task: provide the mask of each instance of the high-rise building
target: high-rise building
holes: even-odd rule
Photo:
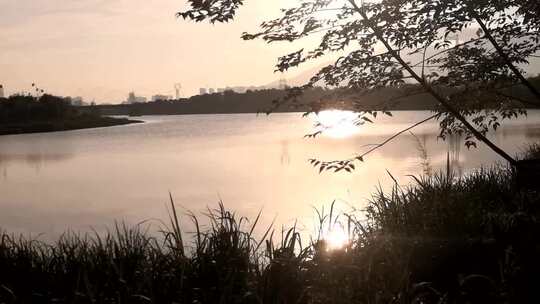
[[[147,102],[147,99],[144,97],[142,97],[136,96],[134,92],[130,92],[128,95],[128,99],[127,99],[126,103],[130,104],[137,103],[143,103]]]
[[[127,102],[129,104],[131,104],[136,102],[136,97],[134,92],[130,92],[128,95]]]
[[[3,85],[0,84],[0,98],[5,98]]]
[[[165,101],[172,100],[173,98],[173,97],[169,95],[165,95],[157,94],[158,95],[153,95],[151,100],[155,102],[156,101]]]
[[[209,90],[209,94],[213,94],[217,92],[216,91],[214,88],[210,88]]]
[[[199,90],[199,94],[202,95],[208,94],[207,93],[207,89],[205,88],[200,88]]]
[[[136,97],[136,102],[139,103],[145,103],[147,102],[147,98],[145,97]]]
[[[286,79],[282,77],[279,81],[278,88],[282,90],[284,90],[288,88],[289,88],[288,84]]]
[[[182,86],[181,83],[177,83],[174,85],[176,96],[177,101],[179,98],[180,100]]]

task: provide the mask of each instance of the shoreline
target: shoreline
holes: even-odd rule
[[[73,119],[58,121],[43,121],[15,124],[6,124],[4,125],[0,124],[0,136],[14,135],[57,132],[96,128],[109,127],[139,123],[143,123],[145,121],[125,118],[118,118],[106,116],[97,118],[93,117],[91,118],[82,116]]]
[[[172,196],[169,208],[169,224],[164,223],[158,235],[149,234],[147,228],[118,222],[104,234],[92,233],[84,235],[69,231],[50,243],[0,230],[0,301],[7,303],[71,303],[73,298],[102,304],[107,299],[118,299],[117,303],[229,303],[243,304],[264,303],[308,303],[300,300],[310,298],[315,303],[328,303],[338,289],[343,301],[330,303],[367,303],[382,298],[378,303],[393,303],[395,299],[411,299],[397,303],[419,303],[425,299],[436,299],[432,303],[442,303],[446,299],[466,299],[471,295],[480,301],[455,303],[537,303],[540,297],[530,282],[534,282],[540,267],[538,256],[540,238],[535,233],[523,234],[527,231],[538,231],[538,189],[518,186],[515,173],[509,168],[501,166],[488,169],[479,169],[472,175],[456,178],[448,171],[426,176],[411,188],[403,190],[397,185],[387,192],[377,190],[363,213],[368,218],[335,210],[332,202],[329,213],[320,208],[313,235],[309,242],[302,244],[302,236],[296,226],[282,228],[281,240],[274,236],[274,227],[257,226],[262,211],[251,221],[237,214],[222,203],[204,213],[188,213],[179,218]],[[536,157],[539,147],[532,144],[524,160]],[[200,216],[209,218],[210,225],[198,226]],[[264,228],[262,237],[252,234],[256,226]],[[192,226],[186,229],[181,223],[187,218]],[[402,190],[403,195],[393,195]],[[349,227],[340,232],[339,227]],[[273,299],[264,302],[257,299]]]

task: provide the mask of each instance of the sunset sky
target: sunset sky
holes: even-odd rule
[[[234,23],[222,25],[197,24],[177,19],[174,14],[186,6],[185,0],[0,0],[0,84],[4,85],[8,94],[27,90],[33,81],[50,93],[67,96],[83,96],[87,101],[106,102],[118,102],[125,100],[129,91],[134,90],[137,94],[149,97],[154,94],[173,94],[173,83],[178,82],[183,84],[185,96],[193,95],[202,87],[264,85],[280,79],[280,75],[273,73],[273,66],[278,56],[297,48],[289,45],[273,45],[269,47],[262,41],[242,41],[239,37],[242,32],[255,30],[260,22],[279,13],[279,8],[290,5],[292,0],[250,1],[240,12]],[[286,77],[293,77],[303,71],[296,70]]]
[[[246,6],[241,9],[235,21],[229,24],[210,25],[205,23],[195,23],[175,18],[175,13],[187,7],[184,0],[0,0],[0,84],[4,85],[7,95],[28,90],[33,81],[49,93],[65,96],[82,96],[87,101],[118,103],[125,100],[129,91],[149,98],[156,94],[174,95],[173,85],[178,82],[183,85],[183,96],[197,94],[200,87],[212,87],[264,85],[277,81],[282,76],[273,72],[277,57],[314,43],[315,39],[292,45],[287,43],[268,45],[261,41],[241,41],[240,36],[243,31],[253,32],[262,21],[279,15],[279,8],[292,6],[297,0],[260,0],[246,1]],[[328,57],[284,75],[288,79],[298,77],[307,80],[314,68],[328,61]],[[529,70],[540,71],[539,62],[534,62]]]

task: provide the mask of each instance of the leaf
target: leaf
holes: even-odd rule
[[[369,122],[369,123],[373,123],[374,122],[370,119],[364,116],[365,117],[362,117],[363,120]]]
[[[288,93],[283,102],[295,103],[303,92],[318,86],[331,94],[305,105],[317,112],[339,103],[335,101],[350,94],[364,96],[374,93],[386,102],[386,92],[408,93],[409,89],[419,89],[437,99],[440,104],[436,110],[440,115],[440,138],[453,134],[470,134],[474,130],[465,121],[470,118],[481,134],[486,134],[488,127],[499,128],[499,124],[494,124],[483,118],[473,119],[480,112],[497,113],[505,119],[517,118],[517,114],[503,110],[512,106],[510,98],[502,98],[494,95],[496,89],[513,84],[524,75],[513,65],[522,66],[528,64],[531,54],[537,54],[540,48],[540,41],[537,36],[540,17],[519,1],[484,1],[482,6],[469,6],[471,1],[368,1],[359,8],[351,0],[348,6],[335,7],[335,1],[325,0],[295,1],[276,18],[262,23],[255,34],[242,33],[244,39],[261,39],[266,42],[295,42],[308,37],[318,40],[312,49],[304,49],[284,55],[278,59],[276,70],[281,71],[339,52],[343,54],[336,61],[319,70],[307,83],[292,94]],[[231,20],[246,0],[187,0],[188,9],[176,15],[197,21],[226,22]],[[473,20],[478,24],[486,22],[485,32],[480,29],[475,32],[477,36],[492,35],[494,39],[473,38],[463,43],[458,37],[468,37]],[[403,58],[405,54],[424,54],[424,58],[416,63],[409,63]],[[416,70],[427,68],[428,77],[422,78]],[[387,46],[387,52],[379,52],[381,43]],[[390,109],[395,105],[382,105],[384,109]],[[393,116],[389,111],[383,111],[384,115]],[[359,120],[372,122],[368,117]],[[362,109],[360,102],[354,108]],[[420,81],[412,84],[408,79]],[[469,148],[476,143],[466,143]]]

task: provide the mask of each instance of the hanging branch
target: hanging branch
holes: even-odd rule
[[[499,54],[506,64],[514,74],[527,89],[540,101],[540,93],[523,75],[517,68],[513,63],[506,53],[495,39],[485,24],[477,13],[471,7],[470,12],[471,14],[484,32],[485,36],[491,43],[494,47],[498,54]],[[531,102],[538,106],[540,106],[540,102]]]
[[[517,165],[517,161],[504,151],[493,143],[485,136],[470,124],[463,115],[449,103],[448,103],[446,99],[440,95],[415,72],[390,45],[388,41],[384,38],[380,30],[368,17],[362,9],[358,7],[354,0],[348,0],[351,4],[356,12],[360,14],[365,21],[373,31],[377,38],[385,47],[388,51],[415,80],[442,105],[455,117],[479,140],[483,142],[495,152],[508,161],[511,165],[515,166]]]
[[[244,33],[241,38],[248,40],[259,38],[269,43],[282,41],[293,42],[316,33],[322,33],[319,45],[310,50],[303,49],[280,57],[276,66],[279,71],[284,71],[333,53],[344,52],[339,60],[323,68],[305,85],[286,92],[286,101],[275,102],[274,107],[290,101],[297,105],[298,97],[318,84],[337,89],[337,94],[356,92],[366,96],[381,89],[388,88],[388,92],[401,92],[407,88],[406,78],[412,78],[418,82],[418,87],[436,100],[441,137],[454,132],[465,133],[467,137],[465,144],[476,146],[475,140],[481,141],[513,165],[516,161],[486,137],[487,131],[500,125],[497,120],[524,115],[525,110],[513,108],[512,98],[498,94],[497,87],[517,83],[516,67],[510,68],[495,49],[491,52],[489,43],[497,36],[486,30],[475,39],[452,46],[449,35],[463,32],[475,19],[467,11],[466,0],[458,1],[446,0],[433,2],[421,0],[385,1],[370,3],[359,8],[355,0],[350,0],[341,8],[331,8],[332,0],[304,0],[291,8],[283,10],[280,17],[262,23],[258,32],[252,34]],[[502,34],[511,37],[522,37],[535,28],[536,23],[527,25],[523,17],[524,12],[515,9],[519,4],[509,2],[499,3],[486,2],[485,10],[488,21],[502,22]],[[239,0],[187,0],[192,9],[179,16],[197,21],[207,20],[211,22],[228,20],[234,16],[235,10],[245,1]],[[517,52],[507,59],[512,63],[525,61],[539,45],[531,40],[527,45],[511,45]],[[407,63],[402,51],[410,55],[418,53],[422,55],[421,62],[414,64]],[[365,99],[353,102],[352,108],[368,115],[375,111],[364,111]],[[324,109],[325,104],[321,99],[309,103],[311,112]],[[374,54],[379,44],[383,44],[388,52],[381,54]],[[496,12],[508,11],[508,19],[497,19]],[[376,99],[388,97],[383,92],[372,96]],[[314,12],[337,12],[331,15]],[[432,46],[436,54],[428,54]],[[349,51],[353,46],[357,49]]]
[[[334,161],[320,161],[316,159],[310,159],[309,161],[312,165],[320,168],[319,172],[326,170],[333,170],[336,172],[343,170],[350,172],[356,168],[353,163],[355,160],[364,161],[365,157],[373,152],[389,143],[404,133],[411,130],[416,127],[426,122],[438,117],[441,114],[435,114],[414,124],[396,133],[388,138],[382,142],[378,144],[374,144],[372,148],[365,152],[352,158],[346,160]]]

